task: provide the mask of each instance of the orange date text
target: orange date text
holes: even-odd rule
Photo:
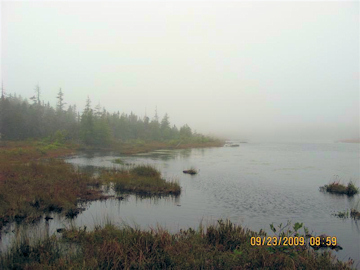
[[[252,246],[294,246],[305,245],[305,238],[303,237],[261,237],[257,236],[259,237],[251,237],[250,242]]]

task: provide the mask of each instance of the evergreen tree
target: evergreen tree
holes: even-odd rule
[[[60,89],[57,96],[58,101],[57,102],[57,111],[60,113],[64,111],[64,105],[67,103],[64,103],[63,98],[64,95],[61,88]]]
[[[88,96],[86,103],[85,108],[81,117],[80,126],[80,139],[86,144],[90,145],[94,143],[94,118],[93,111],[91,108],[91,102],[89,97]]]
[[[168,114],[166,113],[163,118],[161,122],[160,128],[161,132],[162,139],[170,139],[171,135],[171,131],[169,119]]]
[[[181,127],[179,133],[180,133],[180,137],[183,138],[190,138],[192,136],[192,132],[190,127],[186,124],[185,125]]]

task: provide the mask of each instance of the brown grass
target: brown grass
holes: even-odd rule
[[[263,232],[255,232],[233,224],[229,221],[219,220],[217,225],[208,226],[207,228],[201,227],[196,231],[192,229],[182,230],[175,234],[170,234],[167,230],[159,228],[155,230],[145,231],[139,229],[128,227],[119,228],[109,224],[102,228],[98,227],[93,231],[87,233],[86,228],[73,228],[64,232],[62,239],[51,237],[33,245],[23,242],[16,245],[6,254],[0,257],[0,268],[7,269],[140,269],[351,269],[353,261],[343,262],[338,261],[330,252],[316,252],[306,246],[251,246],[250,241],[251,237],[258,236],[263,237],[267,235]],[[76,245],[77,249],[68,249],[69,245]]]
[[[155,168],[149,165],[140,165],[128,170],[105,170],[100,174],[99,180],[104,183],[114,183],[115,191],[122,193],[130,193],[134,194],[151,196],[156,195],[179,195],[181,191],[180,185],[175,181],[167,181],[161,177],[161,173]]]
[[[357,187],[351,182],[350,181],[346,187],[345,185],[340,183],[340,181],[334,181],[334,182],[321,188],[321,189],[325,189],[327,192],[335,194],[342,194],[350,196],[352,196],[358,193],[359,192]]]
[[[181,149],[196,148],[215,147],[219,147],[223,146],[223,142],[219,141],[203,142],[204,143],[196,142],[186,142],[182,143],[178,141],[167,141],[163,142],[153,141],[147,141],[145,142],[128,142],[118,143],[114,145],[112,149],[114,149],[119,152],[123,154],[132,154],[143,153],[161,149]]]
[[[71,165],[65,163],[64,161],[51,159],[46,161],[40,162],[33,161],[26,163],[2,163],[0,171],[1,178],[0,187],[0,228],[2,224],[12,220],[19,220],[31,221],[35,218],[40,216],[44,213],[55,211],[58,212],[64,212],[75,209],[79,200],[92,200],[102,198],[101,192],[87,189],[88,184],[92,183],[94,179],[88,175],[76,172]]]

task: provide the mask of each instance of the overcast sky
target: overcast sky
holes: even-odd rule
[[[82,111],[88,94],[94,106],[99,103],[109,111],[133,112],[143,117],[145,113],[152,119],[156,106],[160,118],[167,112],[172,123],[178,126],[188,123],[195,131],[251,141],[327,142],[359,137],[359,1],[319,2],[221,2],[189,1],[143,2],[69,2],[1,1],[1,79],[7,94],[16,93],[28,98],[34,95],[35,84],[39,83],[42,93],[42,99],[55,105],[58,89],[62,88],[67,104],[76,104]]]

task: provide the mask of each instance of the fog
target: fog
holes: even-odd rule
[[[359,138],[359,1],[335,2],[180,2],[176,1],[148,2],[27,2],[1,1],[1,78],[6,94],[15,93],[25,98],[33,97],[35,85],[40,84],[42,99],[55,105],[57,92],[62,88],[65,102],[77,105],[78,110],[83,110],[88,95],[94,107],[99,103],[111,112],[117,111],[153,117],[156,107],[160,118],[165,114],[169,113],[171,123],[180,126],[186,123],[197,132],[253,142],[271,141],[288,142],[331,142],[343,139]]]

